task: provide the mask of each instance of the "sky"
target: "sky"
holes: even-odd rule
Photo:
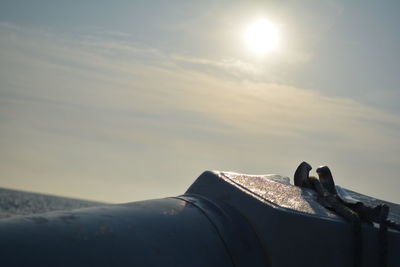
[[[398,168],[400,164],[400,88],[400,52],[399,18],[400,2],[396,1],[171,1],[53,1],[2,0],[0,6],[0,187],[18,189],[116,203],[181,195],[204,170],[222,170],[253,174],[280,174],[291,178],[298,164],[305,160],[314,166],[329,165],[337,184],[355,191],[394,202],[400,202]],[[257,19],[267,19],[279,29],[279,44],[274,51],[258,55],[246,47],[244,37],[245,28]]]

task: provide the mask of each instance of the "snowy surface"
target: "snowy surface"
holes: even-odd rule
[[[42,213],[59,210],[69,210],[82,208],[103,205],[106,203],[75,199],[28,192],[0,188],[0,219],[6,218],[19,215],[27,215],[39,213]]]

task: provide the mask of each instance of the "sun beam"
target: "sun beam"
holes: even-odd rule
[[[281,36],[279,26],[265,19],[258,19],[249,24],[245,29],[244,34],[244,40],[247,48],[253,53],[259,55],[263,55],[270,52],[277,50],[280,44]]]

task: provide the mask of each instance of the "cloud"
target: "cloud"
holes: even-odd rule
[[[399,201],[393,186],[398,164],[400,119],[396,116],[361,104],[349,99],[328,97],[319,92],[255,78],[258,74],[256,65],[248,64],[239,60],[220,60],[177,54],[170,55],[152,47],[142,47],[114,39],[89,38],[60,35],[0,24],[0,125],[3,130],[0,134],[2,181],[0,185],[94,199],[119,202],[172,195],[182,193],[200,172],[206,169],[222,169],[245,172],[270,172],[290,175],[300,160],[309,160],[315,164],[330,164],[338,175],[336,180],[342,185],[371,194]],[[379,186],[374,178],[378,175],[382,177]]]

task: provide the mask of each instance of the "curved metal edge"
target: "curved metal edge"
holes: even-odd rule
[[[243,215],[233,207],[223,202],[194,194],[185,194],[174,198],[182,200],[194,206],[204,213],[216,230],[221,239],[224,243],[228,253],[232,260],[234,266],[239,267],[243,267],[252,266],[256,267],[260,266],[269,266],[260,241],[254,230]]]

